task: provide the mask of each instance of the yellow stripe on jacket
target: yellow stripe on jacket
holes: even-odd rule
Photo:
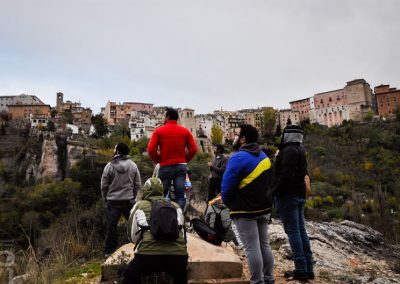
[[[265,171],[269,169],[270,169],[271,165],[269,158],[264,158],[266,159],[262,160],[252,172],[240,182],[239,186],[239,190],[249,184],[258,177]]]

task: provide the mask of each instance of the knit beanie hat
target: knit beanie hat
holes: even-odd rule
[[[290,143],[303,143],[303,132],[302,128],[296,125],[289,125],[283,130],[282,139],[281,143],[285,144]]]

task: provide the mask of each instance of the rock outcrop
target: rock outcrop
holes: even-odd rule
[[[399,247],[389,245],[385,243],[382,234],[364,225],[346,220],[340,223],[326,222],[322,223],[312,222],[307,222],[307,229],[310,238],[315,264],[317,279],[312,283],[331,283],[336,281],[336,283],[400,283],[400,273],[399,269],[400,249]],[[274,249],[275,269],[277,278],[281,277],[284,271],[293,269],[292,255],[287,237],[280,222],[275,220],[269,227],[269,233],[271,245]]]
[[[312,283],[400,283],[400,248],[385,243],[382,234],[366,226],[350,221],[344,221],[340,223],[326,222],[322,223],[312,222],[307,222],[307,230],[309,234],[314,255],[316,279]],[[220,247],[209,244],[195,236],[189,235],[188,248],[189,252],[189,283],[248,283],[249,274],[243,250],[231,249],[229,243]],[[286,283],[287,281],[283,276],[284,271],[293,270],[292,255],[287,237],[279,220],[273,220],[269,227],[270,242],[273,250],[275,265],[275,273],[276,283]],[[123,246],[115,255],[103,264],[103,280],[109,283],[117,279],[118,270],[133,257],[133,244]],[[163,283],[159,278],[157,283]]]
[[[44,140],[43,143],[42,150],[42,154],[41,161],[39,165],[37,175],[37,179],[50,178],[56,178],[60,176],[59,171],[58,159],[57,154],[57,146],[54,140]]]

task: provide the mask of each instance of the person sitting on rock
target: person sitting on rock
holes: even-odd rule
[[[235,234],[232,228],[233,224],[229,214],[229,209],[223,204],[220,193],[216,198],[212,199],[208,204],[205,216],[205,222],[211,227],[215,229],[215,221],[217,214],[221,214],[222,227],[223,231],[224,241],[227,242],[233,241],[236,246],[239,246],[239,244]]]
[[[182,211],[177,203],[165,199],[163,185],[162,181],[156,177],[152,177],[146,181],[142,189],[143,193],[143,199],[137,202],[132,209],[128,223],[128,232],[132,240],[132,242],[136,244],[137,248],[134,259],[129,263],[123,274],[123,279],[122,283],[126,284],[131,283],[141,283],[141,277],[148,276],[160,272],[165,272],[173,277],[174,283],[179,284],[187,283],[187,273],[188,255],[184,229],[184,219]],[[179,229],[176,239],[162,240],[152,233],[154,228],[152,222],[155,215],[153,208],[157,202],[161,203],[166,202],[173,205],[176,210],[175,219]]]

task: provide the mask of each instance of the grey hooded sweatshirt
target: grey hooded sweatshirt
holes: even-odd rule
[[[101,189],[103,200],[135,200],[137,192],[141,187],[141,180],[139,171],[137,165],[127,156],[118,156],[120,155],[114,157],[112,161],[105,166],[101,180]]]

